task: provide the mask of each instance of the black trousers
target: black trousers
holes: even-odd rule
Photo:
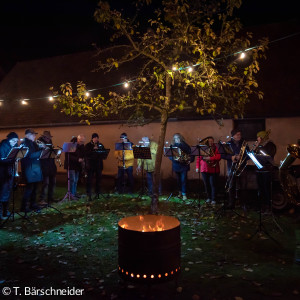
[[[95,176],[95,193],[98,194],[101,192],[101,184],[102,170],[98,169],[89,169],[88,171],[87,169],[87,174],[86,189],[87,195],[90,196],[92,195],[92,192],[93,180]]]
[[[272,185],[271,187],[272,179],[272,173],[269,171],[256,171],[256,176],[258,187],[258,198],[261,203],[262,204],[267,205],[271,205],[271,193]]]
[[[29,208],[32,208],[35,204],[36,206],[36,197],[38,185],[38,182],[33,182],[35,183],[26,183],[26,185],[22,201],[21,210],[27,209],[29,204]]]

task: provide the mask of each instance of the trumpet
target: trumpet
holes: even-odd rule
[[[39,148],[44,149],[51,148],[54,146],[51,144],[46,144],[43,142],[39,140],[36,140],[36,142]]]

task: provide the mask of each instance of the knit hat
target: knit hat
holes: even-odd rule
[[[257,133],[257,137],[259,137],[264,140],[264,139],[268,139],[270,132],[270,130],[266,131],[261,131]]]
[[[126,133],[122,133],[120,136],[121,139],[127,139],[127,134]]]
[[[231,135],[232,137],[239,132],[241,132],[241,129],[237,128],[235,128],[231,131]]]
[[[97,137],[98,139],[99,137],[100,136],[96,133],[93,133],[92,135],[92,139]]]
[[[18,139],[18,135],[14,132],[11,132],[7,135],[7,139],[10,140],[16,138]]]

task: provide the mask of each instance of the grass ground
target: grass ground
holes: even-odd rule
[[[182,203],[177,197],[172,197],[166,202],[167,196],[160,197],[159,214],[174,216],[181,221],[181,265],[182,269],[177,288],[174,282],[170,282],[149,286],[130,283],[126,285],[120,279],[117,272],[118,245],[117,240],[118,228],[117,223],[123,217],[149,213],[150,198],[141,199],[124,195],[111,195],[89,203],[84,200],[74,202],[54,204],[63,214],[50,208],[42,210],[42,213],[30,215],[30,222],[22,219],[17,214],[14,223],[10,219],[0,231],[1,258],[0,275],[0,296],[3,287],[20,287],[19,291],[23,291],[23,287],[50,288],[59,288],[74,287],[85,290],[82,299],[246,299],[300,299],[300,265],[295,263],[296,244],[300,242],[300,222],[296,221],[297,215],[286,212],[277,213],[275,217],[283,232],[279,230],[271,216],[263,216],[263,225],[276,242],[264,235],[257,234],[250,240],[258,225],[258,214],[254,199],[245,217],[241,217],[229,210],[222,214],[218,214],[220,205],[214,208],[203,204],[200,214],[197,207],[190,202]],[[62,185],[56,188],[57,197],[62,198],[67,191]],[[3,299],[34,299],[34,296],[7,296]],[[19,188],[15,194],[18,210],[22,192]],[[69,297],[67,299],[77,299],[81,296]],[[61,299],[57,295],[51,299]]]

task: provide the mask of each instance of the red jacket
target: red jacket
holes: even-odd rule
[[[214,167],[209,166],[205,160],[204,161],[202,156],[198,156],[197,159],[196,165],[196,169],[200,169],[200,172],[215,173],[220,173],[220,169],[219,162],[221,158],[221,155],[216,147],[213,148],[214,152],[214,156],[210,156],[209,158],[210,162],[215,163],[216,163]]]

